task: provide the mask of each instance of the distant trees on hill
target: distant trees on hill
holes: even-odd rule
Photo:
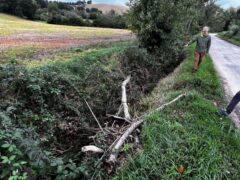
[[[34,16],[38,8],[45,5],[43,4],[46,3],[44,0],[1,0],[0,3],[0,11],[3,12],[9,13],[15,15],[28,18],[30,19],[34,19]]]
[[[86,8],[82,6],[74,6],[64,3],[59,3],[53,2],[48,4],[48,6],[47,11],[43,12],[39,12],[38,16],[40,20],[44,20],[52,24],[76,25],[81,26],[94,26],[99,27],[120,28],[125,28],[127,27],[124,16],[118,14],[114,12],[116,11],[112,11],[106,14],[103,14],[99,9],[95,8]]]
[[[73,25],[80,26],[94,26],[98,27],[121,28],[125,28],[127,27],[124,16],[117,14],[113,11],[109,12],[108,14],[104,14],[96,8],[85,8],[85,4],[91,4],[92,2],[91,0],[85,1],[78,1],[75,3],[67,3],[50,1],[42,0],[0,0],[0,12],[2,12],[34,20],[41,20],[53,24]]]

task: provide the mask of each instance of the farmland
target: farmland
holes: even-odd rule
[[[81,27],[56,25],[47,24],[42,22],[38,22],[26,20],[12,16],[4,14],[0,14],[0,51],[1,49],[0,58],[0,62],[7,62],[13,59],[17,60],[26,59],[33,59],[40,56],[48,54],[51,52],[69,48],[89,46],[110,42],[113,42],[131,39],[132,37],[128,30],[111,29],[105,28]]]

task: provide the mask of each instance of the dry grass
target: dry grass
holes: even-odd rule
[[[84,37],[103,36],[118,35],[127,34],[130,32],[126,30],[103,28],[83,27],[69,26],[57,25],[53,25],[41,22],[31,21],[22,19],[17,17],[4,14],[0,13],[0,36],[9,35],[24,34],[29,33],[33,34],[35,33],[39,34],[40,33],[46,35],[62,36],[79,37]]]

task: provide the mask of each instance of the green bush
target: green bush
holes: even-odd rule
[[[201,12],[203,4],[201,1],[197,2],[193,0],[172,1],[166,0],[135,0],[130,2],[130,12],[128,16],[128,20],[130,28],[136,33],[142,45],[152,52],[157,52],[161,50],[169,53],[170,52],[174,54],[182,51],[183,42],[186,31],[187,33],[187,28],[186,23],[191,22],[190,20],[192,19],[196,22],[200,21],[199,15]],[[172,58],[169,59],[165,58],[167,60],[171,61]]]
[[[85,25],[85,24],[81,16],[78,15],[74,12],[64,11],[60,11],[62,12],[56,12],[51,14],[48,19],[47,22],[51,24],[57,24],[68,25],[81,26]]]
[[[238,25],[232,24],[234,25],[230,25],[229,27],[229,31],[228,32],[229,36],[232,36],[230,37],[237,35],[240,29]]]
[[[107,14],[100,14],[96,15],[95,19],[93,23],[94,26],[99,27],[117,28],[123,29],[127,28],[126,22],[124,16],[116,14],[114,13],[116,12],[111,12]]]
[[[43,9],[39,9],[36,11],[34,19],[44,21],[48,21],[48,19],[49,17],[47,8]]]
[[[15,15],[22,17],[25,17],[29,19],[33,19],[35,15],[35,13],[38,7],[37,1],[33,0],[1,0],[0,3],[0,11],[3,12],[9,13]]]

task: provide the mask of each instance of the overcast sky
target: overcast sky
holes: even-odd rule
[[[240,0],[218,0],[218,4],[220,4],[223,8],[236,7],[240,7]],[[128,1],[129,0],[92,0],[94,4],[95,3],[100,3],[115,4],[125,5]],[[76,0],[59,0],[62,1],[68,1],[72,2],[73,1],[78,1]]]

